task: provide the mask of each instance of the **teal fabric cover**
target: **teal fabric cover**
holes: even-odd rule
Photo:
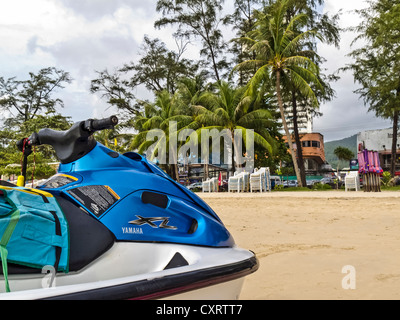
[[[19,209],[19,218],[6,245],[8,262],[19,264],[36,268],[42,268],[47,265],[56,266],[58,271],[68,272],[69,250],[69,243],[68,224],[61,209],[56,200],[51,194],[40,190],[17,187],[13,188],[0,186],[0,237],[4,238],[4,235],[10,232],[10,224],[12,213]],[[57,253],[61,251],[59,261],[57,266]]]

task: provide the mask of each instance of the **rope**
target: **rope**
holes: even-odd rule
[[[32,177],[32,188],[34,188],[34,174],[36,166],[35,150],[35,146],[33,146],[33,162]]]

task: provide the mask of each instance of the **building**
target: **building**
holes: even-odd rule
[[[305,134],[300,134],[300,138],[302,145],[302,152],[305,164],[305,169],[308,174],[316,174],[321,171],[326,163],[323,135],[319,133],[307,133]]]
[[[299,133],[312,133],[313,131],[313,117],[309,108],[305,110],[300,108],[301,109],[297,111],[297,124]],[[289,132],[293,132],[294,128],[294,125],[292,120],[293,118],[293,113],[290,107],[288,106],[287,106],[285,111],[287,124],[289,131]]]
[[[182,164],[178,165],[179,175],[179,182],[184,185],[188,185],[197,182],[201,182],[207,180],[207,176],[210,177],[219,177],[219,174],[222,173],[222,179],[227,180],[229,174],[227,165],[219,165],[209,164],[206,166],[201,163],[192,163],[190,164]]]
[[[391,163],[392,162],[391,155],[392,144],[393,134],[393,128],[385,128],[387,129],[369,130],[357,133],[357,147],[358,153],[364,149],[374,151],[378,151],[381,166],[384,171],[390,171]],[[400,175],[400,134],[397,135],[396,157],[397,161],[395,167],[396,175]]]
[[[320,175],[328,171],[332,171],[332,168],[326,162],[324,144],[324,139],[322,134],[318,133],[301,133],[300,138],[304,163],[307,175]],[[297,149],[297,145],[293,142],[293,146],[296,151]],[[283,140],[287,141],[285,135]]]

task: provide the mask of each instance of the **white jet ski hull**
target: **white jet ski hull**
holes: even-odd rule
[[[39,299],[89,299],[94,300],[105,299],[109,300],[122,299],[238,299],[245,276],[257,270],[258,266],[258,260],[252,252],[235,247],[231,248],[215,248],[163,243],[139,243],[117,242],[106,253],[79,272],[57,273],[53,279],[52,287],[48,288],[52,274],[16,275],[10,275],[9,280],[11,292],[0,294],[0,299],[20,299],[24,300]],[[4,281],[0,281],[0,288],[4,286]]]

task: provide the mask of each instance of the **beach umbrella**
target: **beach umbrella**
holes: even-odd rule
[[[380,186],[380,175],[382,174],[383,170],[380,165],[379,154],[379,153],[375,151],[374,154],[374,160],[376,171],[376,186],[377,190],[375,190],[379,192],[381,191]]]
[[[374,158],[374,152],[372,151],[368,151],[368,156],[369,170],[367,170],[371,173],[376,173]]]
[[[362,152],[361,152],[357,155],[359,166],[359,172],[360,174],[364,174],[366,169],[365,166],[364,156]]]
[[[366,149],[364,149],[363,152],[364,161],[365,165],[365,172],[368,173],[369,171],[369,167],[368,154],[368,150]]]
[[[363,153],[365,165],[365,170],[364,179],[363,179],[365,187],[364,190],[365,192],[369,192],[370,190],[370,186],[371,186],[370,182],[369,165],[368,150],[364,148]]]
[[[374,153],[374,158],[375,166],[377,173],[381,174],[382,172],[383,174],[383,170],[380,165],[379,154],[376,150]]]

